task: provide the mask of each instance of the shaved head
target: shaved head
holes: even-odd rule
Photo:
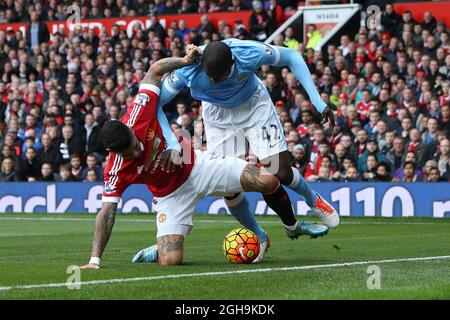
[[[224,81],[231,71],[231,69],[233,62],[231,50],[229,46],[222,42],[213,42],[208,44],[204,50],[202,56],[202,62],[203,68],[207,75],[215,82],[219,82]]]

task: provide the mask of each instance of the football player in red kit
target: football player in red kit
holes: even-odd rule
[[[147,184],[154,197],[154,208],[157,214],[157,244],[158,262],[162,265],[173,265],[182,263],[184,238],[192,229],[192,219],[197,201],[207,195],[227,195],[245,191],[271,193],[279,187],[279,179],[265,169],[249,164],[243,160],[230,157],[215,157],[208,154],[193,150],[190,141],[181,141],[183,151],[181,155],[173,150],[167,150],[163,133],[157,118],[157,109],[161,80],[163,75],[177,68],[193,63],[200,51],[193,45],[187,45],[185,58],[165,58],[154,63],[140,85],[139,91],[128,108],[126,114],[119,120],[108,121],[101,130],[101,138],[107,150],[110,154],[104,176],[105,185],[102,200],[102,207],[96,219],[91,258],[88,264],[81,267],[97,269],[101,267],[101,257],[111,234],[115,219],[115,215],[120,198],[127,187],[132,184]],[[323,234],[329,229],[323,225]]]

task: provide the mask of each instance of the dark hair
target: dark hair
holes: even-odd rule
[[[226,71],[230,68],[233,63],[232,55],[231,50],[229,46],[222,42],[212,42],[207,45],[202,55],[202,65],[204,70],[208,76],[216,80],[223,76]]]
[[[416,170],[416,164],[414,162],[410,161],[406,161],[403,165],[403,169],[404,168],[408,165],[412,165],[413,166],[413,170]]]
[[[87,172],[87,173],[92,172],[94,172],[97,177],[98,177],[97,171],[95,169],[91,168],[92,169],[88,169]]]
[[[132,140],[130,129],[123,123],[119,121],[115,120],[110,120],[105,123],[101,131],[100,135],[100,139],[105,147],[113,151],[120,151],[125,149],[131,144]]]
[[[379,163],[378,167],[385,167],[385,168],[387,172],[389,176],[390,174],[391,168],[389,164],[383,161]]]
[[[64,163],[66,164],[62,164],[59,166],[59,170],[64,170],[71,171],[72,167],[70,164],[71,163]]]

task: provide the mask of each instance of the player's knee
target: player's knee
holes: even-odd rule
[[[265,193],[271,193],[278,187],[279,183],[279,178],[274,175],[264,168],[261,168],[259,178],[261,186],[261,188],[260,192]]]
[[[159,257],[159,264],[162,266],[167,266],[180,265],[182,264],[183,256],[182,251],[181,253],[177,252],[174,253],[161,255]]]
[[[280,181],[283,185],[288,185],[292,182],[293,176],[291,165],[286,167],[280,167],[276,175]]]
[[[180,235],[166,235],[157,238],[158,250],[158,256],[159,264],[162,266],[180,265],[182,263],[183,257],[184,236]]]

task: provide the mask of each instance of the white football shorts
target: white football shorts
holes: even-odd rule
[[[153,201],[156,214],[157,232],[157,237],[168,235],[181,235],[185,236],[192,231],[193,223],[193,218],[198,200],[208,195],[221,196],[232,195],[243,191],[240,181],[241,173],[248,164],[246,161],[233,157],[212,155],[206,152],[195,150],[195,162],[190,175],[186,181],[176,190],[170,194],[164,197],[154,197]]]
[[[287,144],[281,124],[272,101],[267,91],[259,86],[249,101],[245,102],[241,105],[231,109],[219,107],[207,102],[202,102],[203,110],[203,116],[208,152],[219,156],[224,155],[235,157],[242,157],[246,155],[246,139],[254,154],[261,160],[280,153],[287,150]]]

